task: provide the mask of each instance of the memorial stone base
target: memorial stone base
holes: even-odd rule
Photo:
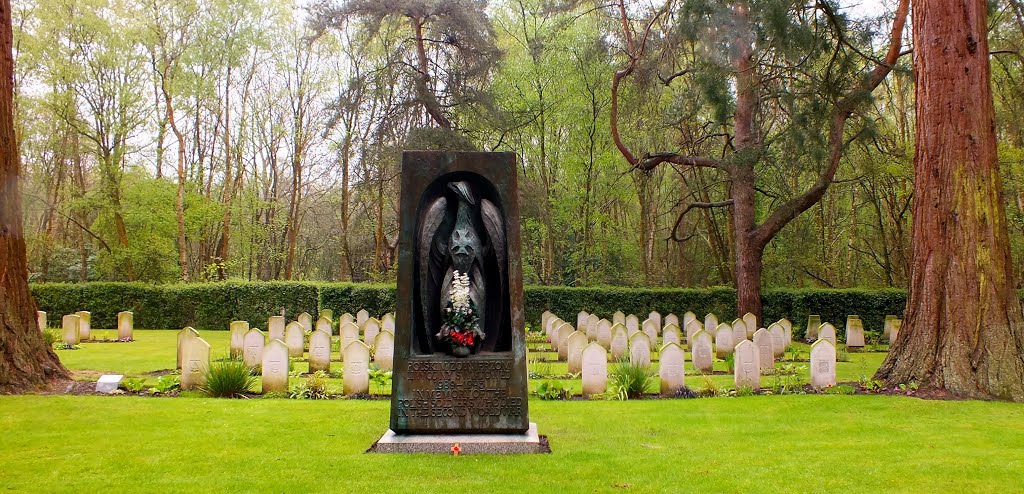
[[[531,423],[526,433],[513,434],[397,434],[390,429],[366,452],[371,453],[419,453],[452,454],[457,449],[459,454],[525,454],[550,453],[547,437],[538,435],[536,423]]]

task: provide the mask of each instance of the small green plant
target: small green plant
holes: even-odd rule
[[[42,333],[45,341],[46,345],[52,348],[57,344],[61,342],[62,338],[61,332],[55,329],[47,329]]]
[[[774,379],[774,384],[773,389],[776,394],[782,394],[803,393],[804,377],[806,372],[807,366],[790,363],[785,363],[775,369],[773,373]]]
[[[376,394],[381,395],[385,394],[385,390],[389,385],[392,379],[392,371],[379,368],[380,367],[372,366],[369,370],[369,380],[372,385],[371,389],[376,388]]]
[[[289,393],[289,397],[293,399],[303,399],[318,400],[329,399],[331,396],[327,388],[327,381],[328,375],[323,371],[317,371],[313,373],[306,375],[305,379],[292,387]]]
[[[739,397],[754,396],[754,389],[750,386],[741,386],[736,389],[732,391],[731,396]]]
[[[172,374],[173,375],[166,375],[159,378],[154,386],[150,388],[150,394],[167,394],[180,388],[180,377]]]
[[[720,395],[722,391],[718,383],[709,376],[704,375],[704,387],[698,392],[699,396],[706,397],[715,397]]]
[[[145,388],[145,378],[132,378],[130,379],[126,379],[121,382],[121,386],[127,391],[133,393],[141,393]]]
[[[569,398],[571,390],[571,388],[560,381],[554,380],[549,380],[537,385],[535,392],[536,396],[543,400],[564,400]]]
[[[919,389],[919,383],[916,381],[911,381],[907,383],[902,383],[897,386],[901,391],[906,393],[911,394]]]
[[[612,369],[610,377],[611,387],[620,400],[624,400],[641,398],[654,383],[655,375],[650,366],[631,363],[628,359],[624,359],[615,364]]]
[[[212,363],[205,372],[205,384],[199,389],[209,396],[214,397],[232,398],[241,397],[256,383],[257,379],[252,369],[243,362],[238,360],[229,360]]]
[[[844,362],[849,362],[850,360],[849,350],[847,349],[846,345],[839,345],[837,348],[837,361]]]
[[[794,362],[800,360],[801,355],[801,351],[797,346],[792,345],[787,348],[788,360]]]
[[[541,379],[551,375],[551,370],[552,364],[549,362],[534,358],[529,360],[529,373],[528,375],[530,379]]]
[[[734,352],[728,353],[724,359],[727,368],[727,372],[734,372],[735,356]]]

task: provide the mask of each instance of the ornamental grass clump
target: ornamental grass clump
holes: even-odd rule
[[[210,365],[205,373],[206,383],[199,389],[210,397],[234,398],[241,397],[256,383],[257,377],[253,374],[253,370],[242,361],[236,360],[215,362]]]
[[[655,374],[649,365],[634,364],[628,360],[621,360],[613,366],[610,374],[611,388],[617,395],[620,400],[636,399],[640,398],[653,386],[655,379]]]

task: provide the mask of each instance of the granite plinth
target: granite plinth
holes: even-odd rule
[[[452,454],[453,445],[459,444],[459,454],[533,454],[550,452],[546,437],[540,436],[537,431],[537,424],[531,422],[527,432],[519,434],[397,434],[390,429],[372,446],[366,451],[370,453],[421,453]]]

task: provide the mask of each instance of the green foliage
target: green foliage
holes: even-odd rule
[[[802,393],[805,382],[804,376],[806,375],[808,367],[805,365],[798,365],[791,363],[785,363],[775,368],[773,372],[774,380],[773,389],[775,393],[780,394]]]
[[[61,342],[63,336],[60,330],[54,329],[47,329],[42,332],[45,344],[49,347],[54,347],[54,345]]]
[[[282,282],[231,282],[158,285],[143,283],[93,282],[89,283],[33,283],[30,287],[41,309],[53,314],[67,314],[86,308],[93,313],[93,327],[116,327],[116,313],[125,310],[133,311],[136,328],[179,328],[190,326],[206,329],[227,329],[232,320],[247,320],[255,327],[264,328],[268,316],[284,310],[290,317],[305,311],[315,315],[319,309],[332,309],[337,314],[365,309],[373,315],[395,311],[395,289],[393,285],[337,283]],[[543,286],[528,286],[523,289],[526,321],[539,321],[542,311],[549,310],[568,320],[580,310],[607,316],[618,310],[639,315],[655,310],[665,314],[692,311],[700,318],[712,311],[723,321],[735,318],[735,289],[720,287],[693,289],[595,287],[587,288]],[[906,295],[902,290],[834,289],[776,289],[763,292],[764,320],[771,321],[785,317],[794,323],[793,336],[796,341],[803,338],[807,315],[819,314],[823,321],[845,321],[847,314],[859,314],[868,332],[883,327],[885,314],[902,314]]]
[[[543,400],[564,400],[569,398],[571,393],[571,387],[565,384],[561,381],[553,380],[549,380],[538,384],[534,394]]]
[[[305,379],[292,387],[289,393],[289,397],[293,399],[304,399],[319,400],[328,399],[332,396],[327,387],[328,374],[323,371],[317,371],[307,375]]]
[[[624,359],[613,365],[610,374],[610,387],[620,400],[636,399],[641,398],[654,384],[656,375],[650,366],[634,364],[628,360]]]
[[[725,357],[724,360],[726,367],[727,372],[733,372],[735,363],[735,352],[728,352]]]
[[[371,386],[371,390],[376,388],[376,394],[384,394],[386,388],[389,384],[392,378],[392,371],[379,368],[374,365],[369,370],[369,379]]]
[[[856,393],[856,388],[850,385],[840,384],[841,385],[831,386],[824,388],[824,392],[827,394],[846,395],[852,395]]]
[[[243,396],[259,380],[253,373],[253,369],[240,360],[229,360],[211,363],[205,373],[206,383],[200,388],[204,393],[212,397],[234,398]]]
[[[121,387],[127,391],[133,393],[140,393],[145,390],[145,378],[129,378],[121,381]]]
[[[167,394],[179,389],[180,387],[180,377],[176,375],[166,375],[158,378],[156,384],[152,387],[150,389],[151,394]]]

